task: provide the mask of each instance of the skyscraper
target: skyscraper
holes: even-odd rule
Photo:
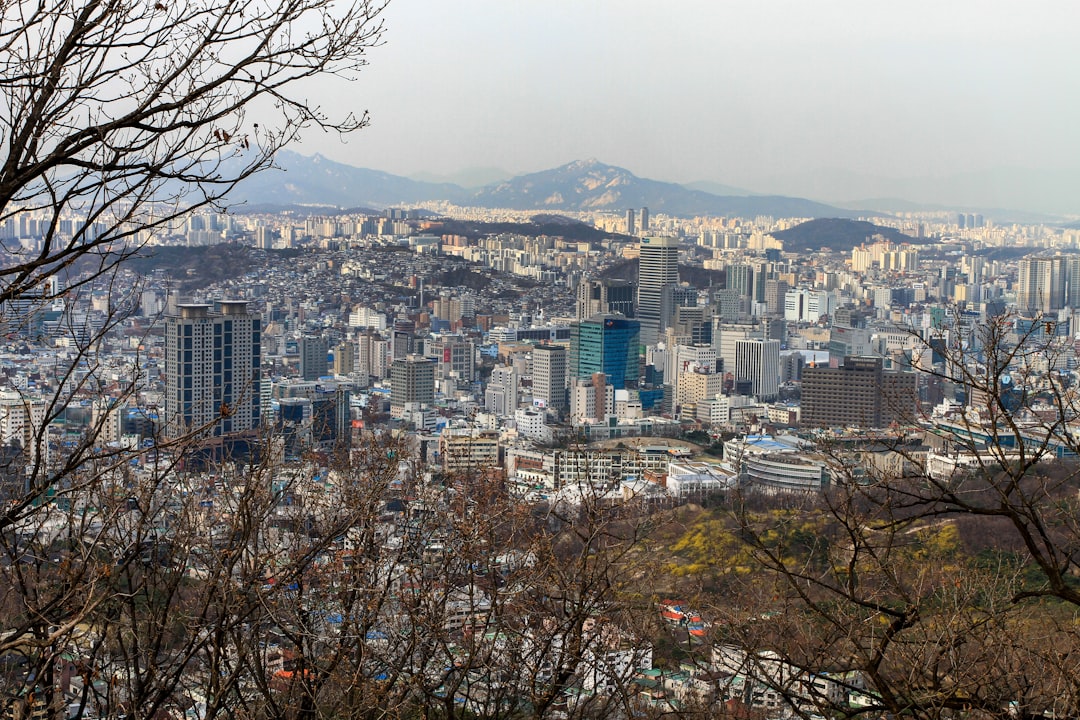
[[[649,207],[642,207],[640,213],[640,228],[642,232],[647,232],[650,228],[650,222]]]
[[[627,232],[628,235],[634,235],[636,231],[635,220],[635,212],[632,208],[627,210],[626,218]]]
[[[606,375],[608,384],[617,389],[636,388],[638,383],[638,347],[640,327],[638,321],[611,314],[598,314],[587,320],[572,325],[569,367],[569,375],[574,378],[587,379],[598,373]]]
[[[216,312],[211,305],[177,304],[175,313],[166,317],[165,334],[165,431],[168,438],[177,438],[192,432],[202,435],[221,436],[253,430],[259,424],[261,400],[261,316],[248,312],[247,301],[220,301]]]
[[[679,281],[678,268],[678,258],[679,240],[675,237],[644,237],[640,242],[638,296],[637,318],[640,322],[641,330],[640,341],[647,345],[656,344],[663,330],[668,326],[672,312],[670,291],[665,295],[665,287],[677,285]]]

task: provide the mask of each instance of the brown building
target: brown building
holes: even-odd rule
[[[847,356],[840,367],[806,367],[803,371],[801,401],[801,421],[804,426],[823,427],[847,427],[882,428],[896,422],[903,423],[912,421],[917,405],[916,375],[912,372],[884,371],[881,358]]]

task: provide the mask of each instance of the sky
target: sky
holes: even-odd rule
[[[681,182],[707,180],[771,192],[826,176],[858,183],[860,177],[931,178],[1003,168],[1064,171],[1080,169],[1080,48],[1076,41],[1080,5],[1075,0],[1016,2],[989,0],[910,0],[892,3],[855,0],[392,0],[385,13],[385,44],[370,51],[370,64],[353,82],[312,89],[317,101],[371,111],[371,126],[346,139],[308,134],[297,150],[398,174],[451,174],[466,168],[495,167],[517,174],[593,157],[649,178]]]

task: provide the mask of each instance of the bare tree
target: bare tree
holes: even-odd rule
[[[219,205],[238,181],[270,166],[274,153],[309,128],[346,133],[364,127],[368,115],[347,110],[338,117],[308,102],[309,83],[330,75],[348,78],[366,64],[366,52],[380,41],[382,0],[338,4],[323,0],[292,0],[270,4],[245,0],[181,0],[177,2],[121,2],[117,0],[4,0],[0,12],[0,226],[29,218],[37,224],[33,242],[23,246],[5,240],[0,271],[0,302],[43,290],[43,282],[91,254],[95,263],[81,281],[103,274],[147,239],[193,208]]]
[[[742,553],[753,561],[753,601],[727,614],[726,640],[745,649],[762,682],[787,698],[790,712],[806,715],[829,712],[871,717],[886,713],[916,717],[1041,717],[1075,715],[1080,708],[1075,617],[1078,607],[1077,454],[1075,378],[1064,362],[1072,350],[1050,317],[1029,321],[1008,315],[992,319],[963,342],[935,342],[916,362],[927,380],[946,383],[963,402],[944,405],[936,415],[910,419],[895,443],[878,451],[897,461],[870,463],[869,453],[836,443],[819,447],[831,460],[833,486],[820,496],[806,496],[794,509],[778,510],[749,497],[736,511],[730,526],[743,542]],[[808,678],[824,679],[814,692]]]
[[[198,702],[209,717],[232,709],[238,696],[252,696],[238,644],[264,610],[261,598],[249,590],[263,581],[274,534],[275,495],[268,462],[198,474],[182,471],[186,440],[150,449],[105,442],[113,405],[138,401],[147,384],[140,356],[128,367],[117,367],[103,345],[135,309],[139,281],[121,265],[157,233],[167,233],[185,214],[202,207],[222,208],[236,183],[272,165],[274,154],[308,130],[348,133],[366,126],[365,112],[329,113],[307,100],[314,81],[327,76],[347,80],[366,64],[366,52],[381,41],[383,2],[183,0],[179,2],[34,1],[0,2],[0,306],[6,332],[37,342],[37,317],[56,300],[61,306],[53,333],[67,341],[35,394],[9,383],[0,399],[7,443],[0,472],[0,654],[5,659],[4,701],[58,713],[63,697],[89,713],[151,717]],[[280,565],[284,578],[298,577],[326,543],[316,538]],[[358,507],[346,504],[325,521],[324,538],[357,520]],[[85,403],[94,403],[94,417],[77,436],[64,431],[65,423]],[[93,291],[108,294],[108,309],[99,317],[74,311]],[[302,481],[295,477],[278,485],[278,493]]]

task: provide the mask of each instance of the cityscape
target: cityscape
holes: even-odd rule
[[[383,3],[359,2],[345,9],[323,0],[277,9],[64,3],[5,8],[0,55],[4,150],[0,190],[0,719],[423,718],[1060,718],[1080,715],[1080,210],[897,198],[853,201],[749,192],[717,183],[655,181],[593,158],[476,183],[360,168],[341,155],[305,154],[300,132],[367,133],[367,112],[316,105],[307,84],[358,71],[384,42]]]

